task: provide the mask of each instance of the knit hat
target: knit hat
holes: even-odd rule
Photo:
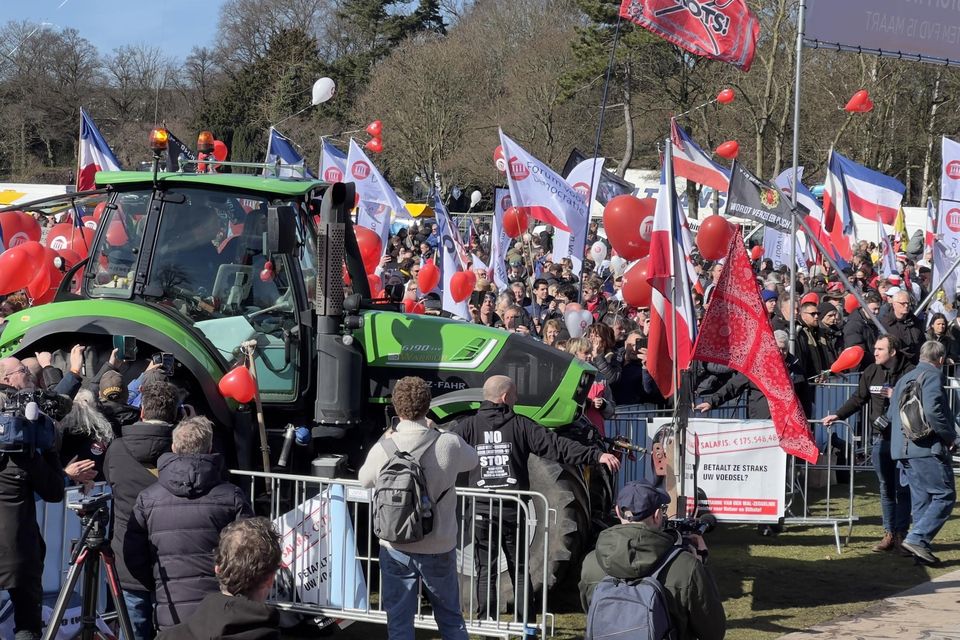
[[[761,291],[761,298],[764,303],[770,300],[777,300],[778,295],[775,291],[765,290]]]
[[[837,312],[837,307],[829,302],[822,302],[818,307],[819,319],[822,320],[828,313],[833,312]]]

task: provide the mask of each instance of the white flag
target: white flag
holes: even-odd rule
[[[949,248],[943,243],[938,240],[934,242],[933,253],[932,283],[936,284],[951,267],[957,256],[951,252]],[[958,282],[956,270],[944,281],[942,288],[946,295],[946,301],[951,304],[954,300],[957,292]]]
[[[491,236],[490,265],[493,271],[493,281],[500,291],[508,290],[509,286],[506,265],[506,254],[510,245],[510,239],[504,229],[503,221],[504,213],[511,206],[511,195],[507,189],[497,188],[495,192],[495,208]]]
[[[591,197],[591,184],[594,194],[597,192],[603,170],[604,158],[585,160],[574,167],[566,178],[567,182],[583,199],[587,206],[586,212],[587,216],[595,198]],[[586,239],[587,218],[585,217],[574,225],[569,232],[559,229],[554,234],[554,246],[562,246],[567,247],[568,255],[574,258],[574,273],[579,275],[581,268],[581,259],[584,254]],[[598,270],[601,265],[597,265]],[[554,255],[556,260],[556,251]]]
[[[345,179],[347,156],[341,150],[336,147],[325,138],[321,139],[322,144],[320,164],[319,170],[321,179],[330,183],[341,182]]]
[[[472,319],[469,307],[469,297],[460,303],[454,300],[451,291],[451,280],[456,273],[462,270],[454,233],[453,225],[448,212],[439,197],[435,197],[435,217],[438,227],[440,242],[438,249],[442,256],[441,266],[442,272],[442,308],[453,315],[468,321]]]
[[[358,198],[357,224],[369,228],[380,236],[384,252],[388,249],[391,216],[402,215],[401,211],[405,209],[404,203],[382,176],[379,171],[353,139],[351,139],[347,159],[349,174],[346,179],[354,181]]]

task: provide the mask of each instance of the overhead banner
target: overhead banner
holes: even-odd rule
[[[834,47],[932,62],[960,64],[960,14],[957,3],[951,0],[806,0],[806,16],[804,34],[805,45],[815,47]]]
[[[788,198],[778,189],[767,184],[755,176],[738,162],[734,162],[731,172],[727,206],[727,214],[735,217],[746,218],[787,233],[791,233],[791,205]]]

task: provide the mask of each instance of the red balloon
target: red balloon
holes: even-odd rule
[[[433,261],[427,261],[421,268],[418,275],[417,284],[420,291],[424,294],[431,292],[438,286],[441,277],[441,273],[439,269]]]
[[[863,359],[865,352],[863,347],[859,345],[854,345],[843,350],[839,355],[834,363],[830,367],[831,373],[838,374],[844,371],[857,367]]]
[[[5,247],[10,248],[29,241],[39,242],[43,231],[38,221],[28,214],[20,211],[11,211],[0,214],[0,227],[2,231]]]
[[[702,222],[696,237],[696,243],[702,256],[709,260],[717,260],[726,257],[735,229],[731,224],[719,215],[710,215]]]
[[[649,276],[649,255],[637,261],[624,272],[621,291],[624,301],[631,306],[640,307],[649,307],[651,303],[652,288],[647,280]]]
[[[383,149],[383,145],[382,138],[378,137],[374,137],[367,141],[364,147],[374,153],[381,153]]]
[[[529,221],[528,210],[524,207],[519,207],[511,206],[504,212],[503,221],[504,231],[509,238],[516,238],[523,234],[528,228]]]
[[[34,305],[43,304],[52,300],[63,278],[63,272],[56,267],[55,260],[58,256],[57,252],[44,247],[44,255],[39,264],[39,269],[27,288],[28,293],[33,300]]]
[[[81,230],[71,222],[63,222],[53,226],[48,233],[46,240],[46,246],[56,251],[64,249],[70,249],[83,257],[87,256],[95,235],[95,230],[85,227]]]
[[[611,199],[604,208],[603,221],[607,236],[614,250],[623,258],[630,261],[639,259],[649,254],[649,246],[653,225],[653,218],[656,206],[656,200],[652,198],[642,199],[626,194]]]
[[[868,98],[861,106],[857,111],[861,113],[866,113],[872,111],[874,107],[874,103]]]
[[[844,309],[847,315],[851,314],[860,307],[859,301],[854,294],[847,294],[844,299]]]
[[[376,299],[381,297],[383,293],[382,286],[382,280],[377,274],[368,274],[367,277],[371,299]]]
[[[106,239],[108,244],[113,247],[125,246],[129,240],[123,221],[116,217],[111,219],[106,232]]]
[[[450,292],[455,302],[461,302],[467,299],[473,291],[476,281],[475,273],[469,271],[459,271],[451,277],[450,284]],[[472,280],[470,276],[473,276]]]
[[[739,150],[739,143],[734,140],[729,140],[721,144],[715,149],[715,153],[723,158],[731,160],[737,157]]]
[[[751,259],[755,261],[760,259],[764,255],[764,251],[763,247],[758,245],[759,246],[754,246],[751,250]]]
[[[716,99],[718,103],[726,105],[734,101],[735,97],[735,93],[733,89],[729,88],[725,88],[719,92]]]
[[[39,258],[31,254],[30,243],[24,243],[0,253],[0,295],[8,294],[26,288],[33,280],[43,266],[42,257],[42,251]],[[37,242],[32,244],[40,246]]]
[[[225,143],[219,140],[214,140],[214,144],[213,155],[216,160],[221,161],[225,161],[228,155],[228,149]],[[219,167],[219,165],[215,165],[215,168]]]
[[[224,397],[232,399],[242,404],[247,403],[254,399],[256,392],[256,384],[248,369],[244,365],[239,365],[223,376],[217,385],[220,392]]]
[[[381,120],[376,120],[367,125],[365,130],[369,135],[375,138],[381,137],[382,133],[382,124]]]
[[[378,265],[383,254],[381,238],[373,231],[363,226],[355,225],[354,230],[364,266],[367,273],[372,274]]]
[[[409,314],[417,315],[421,315],[425,313],[425,307],[423,303],[415,300],[409,299],[405,299],[403,303],[404,305],[404,311]]]
[[[505,174],[507,167],[507,162],[503,150],[502,146],[498,145],[494,151],[493,157],[494,163],[498,171]]]
[[[861,89],[856,92],[849,100],[844,109],[849,112],[861,112],[870,99],[867,90]],[[872,103],[870,105],[872,109]]]

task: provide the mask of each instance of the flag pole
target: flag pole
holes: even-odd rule
[[[944,273],[928,295],[919,305],[913,314],[920,314],[933,300],[938,292],[943,286],[946,281],[960,265],[960,257],[958,257],[949,269]]]
[[[794,95],[793,146],[792,151],[793,173],[791,196],[791,202],[794,212],[791,218],[791,230],[790,243],[792,248],[791,253],[791,272],[789,315],[789,350],[792,355],[796,353],[797,328],[796,324],[797,292],[797,225],[798,217],[796,213],[798,200],[799,168],[799,124],[801,101],[801,73],[806,1],[800,0],[799,6],[796,48]]]

